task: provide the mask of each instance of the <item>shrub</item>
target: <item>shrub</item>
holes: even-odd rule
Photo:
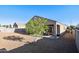
[[[26,30],[28,33],[28,34],[37,36],[42,35],[44,35],[42,34],[48,30],[48,26],[46,25],[45,25],[47,21],[47,19],[42,18],[38,18],[34,20],[32,18],[26,25]]]

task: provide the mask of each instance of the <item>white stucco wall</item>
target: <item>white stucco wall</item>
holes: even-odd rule
[[[15,28],[0,28],[0,32],[14,32],[15,30]]]
[[[56,23],[56,34],[57,32],[57,25],[60,25],[60,34],[64,32],[66,30],[67,26],[61,23],[57,22]]]

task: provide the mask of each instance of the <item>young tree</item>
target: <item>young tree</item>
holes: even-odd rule
[[[13,28],[18,28],[18,26],[16,22],[13,24]]]
[[[46,25],[45,25],[47,21],[47,19],[43,18],[38,18],[34,20],[32,18],[26,25],[26,31],[30,34],[37,36],[39,35],[43,35],[44,32],[48,30],[48,26]]]
[[[10,23],[9,28],[12,28],[12,25]]]

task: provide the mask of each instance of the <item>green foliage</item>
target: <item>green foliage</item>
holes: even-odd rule
[[[72,30],[76,28],[75,26],[71,25],[66,28]]]
[[[72,25],[71,25],[67,27],[67,32],[71,32],[71,34],[76,27]]]
[[[1,23],[0,26],[1,28]]]
[[[26,25],[26,30],[29,34],[37,36],[42,35],[43,35],[44,32],[48,30],[48,26],[45,25],[45,24],[47,21],[48,20],[43,18],[39,18],[34,20],[32,18]]]
[[[76,29],[79,29],[79,24],[77,24],[76,27]]]

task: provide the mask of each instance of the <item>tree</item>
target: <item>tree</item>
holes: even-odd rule
[[[67,31],[72,33],[75,28],[77,28],[73,25],[71,25],[67,27]]]
[[[79,29],[79,24],[77,24],[76,27],[76,29]]]
[[[0,26],[1,28],[1,23]]]
[[[2,25],[2,27],[6,27],[6,25]]]
[[[6,25],[4,26],[7,28],[10,26]]]
[[[12,25],[10,23],[9,28],[12,28]]]
[[[13,25],[13,28],[18,28],[18,24],[17,26],[16,21]]]
[[[32,18],[26,25],[26,30],[28,33],[29,34],[35,35],[36,36],[43,35],[44,32],[48,30],[48,26],[44,24],[47,22],[47,19],[42,18],[38,18],[34,20]]]

